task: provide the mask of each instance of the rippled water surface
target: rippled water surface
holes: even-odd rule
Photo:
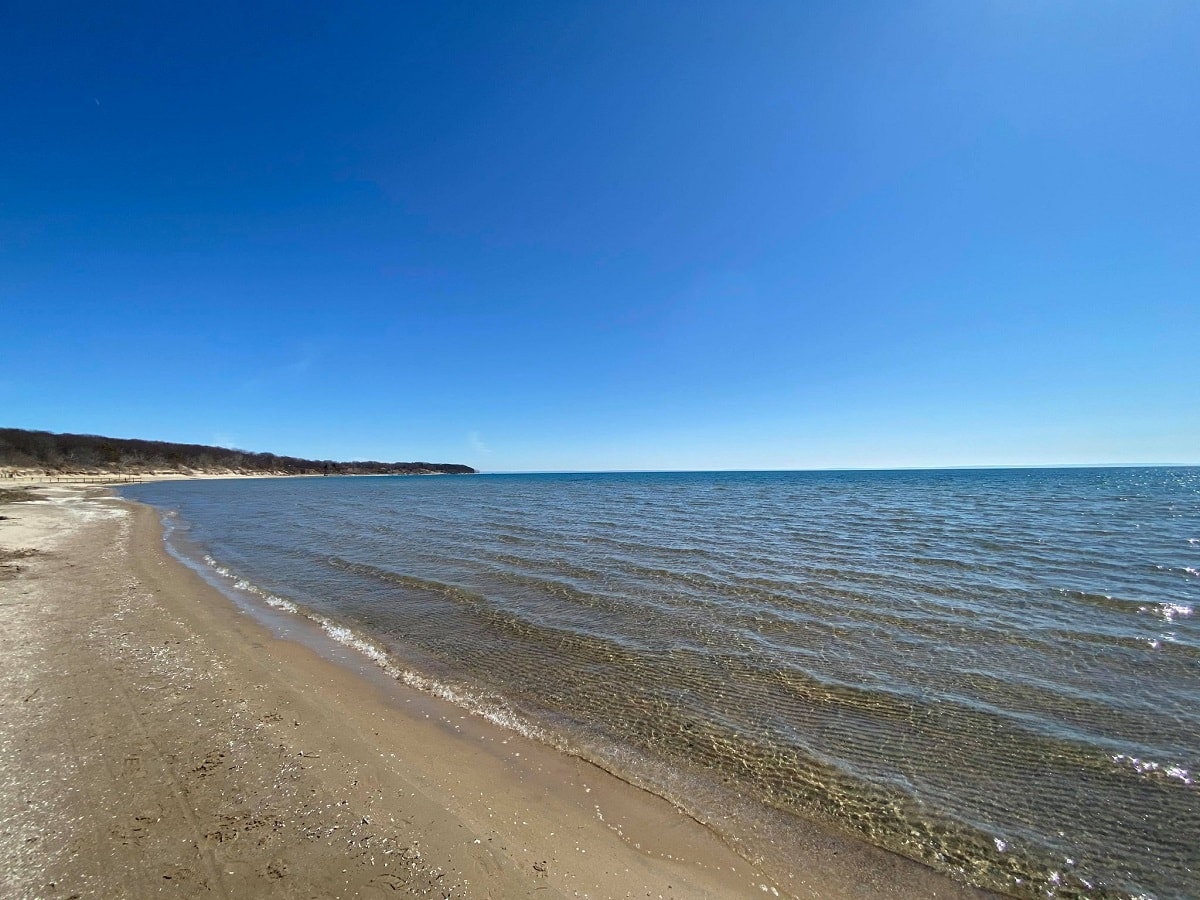
[[[400,672],[668,795],[718,827],[735,828],[719,813],[731,791],[777,820],[780,812],[822,820],[977,884],[1027,896],[1200,897],[1200,587],[1200,468],[819,473],[680,473],[292,479],[135,485],[124,493],[167,509],[183,546],[277,605],[285,601],[386,651]]]

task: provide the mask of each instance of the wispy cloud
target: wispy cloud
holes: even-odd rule
[[[492,452],[490,448],[483,441],[478,431],[472,431],[469,435],[468,441],[470,445],[475,452],[487,454]]]
[[[299,358],[287,363],[281,367],[281,371],[286,374],[295,375],[299,375],[305,373],[310,370],[317,361],[318,357],[318,353],[311,349],[307,349]]]
[[[313,345],[303,345],[294,352],[291,358],[264,369],[242,382],[242,390],[257,390],[276,383],[281,379],[295,380],[308,374],[320,360],[321,351]]]

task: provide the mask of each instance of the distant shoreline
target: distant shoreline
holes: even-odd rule
[[[344,477],[397,477],[468,474],[436,471],[347,473],[230,471],[161,471],[139,472],[104,471],[73,471],[49,472],[40,469],[24,470],[7,468],[0,470],[0,487],[37,484],[92,485],[108,485],[168,481],[237,479]]]
[[[166,474],[186,477],[220,475],[339,475],[474,474],[475,468],[459,463],[403,462],[384,462],[373,460],[338,461],[329,459],[312,459],[207,445],[28,430],[0,427],[0,476],[16,477],[17,473],[42,474],[51,477],[69,474],[124,477],[147,474]]]

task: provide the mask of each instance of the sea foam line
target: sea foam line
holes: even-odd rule
[[[553,743],[544,731],[516,714],[501,698],[477,696],[407,669],[397,666],[385,650],[348,627],[310,610],[302,609],[294,602],[277,596],[240,577],[221,564],[207,553],[202,560],[213,572],[230,582],[231,586],[242,592],[258,597],[268,606],[313,622],[332,640],[361,654],[389,675],[408,686],[451,703],[506,729],[543,743]]]

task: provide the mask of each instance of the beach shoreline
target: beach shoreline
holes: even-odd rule
[[[0,666],[4,711],[0,719],[4,819],[0,828],[0,892],[13,897],[128,896],[350,896],[585,897],[987,897],[894,854],[814,829],[810,842],[754,864],[739,856],[713,833],[666,802],[589,764],[468,714],[449,703],[398,683],[355,653],[272,632],[166,552],[157,511],[92,487],[38,486],[43,501],[0,505],[0,596],[7,612]]]

